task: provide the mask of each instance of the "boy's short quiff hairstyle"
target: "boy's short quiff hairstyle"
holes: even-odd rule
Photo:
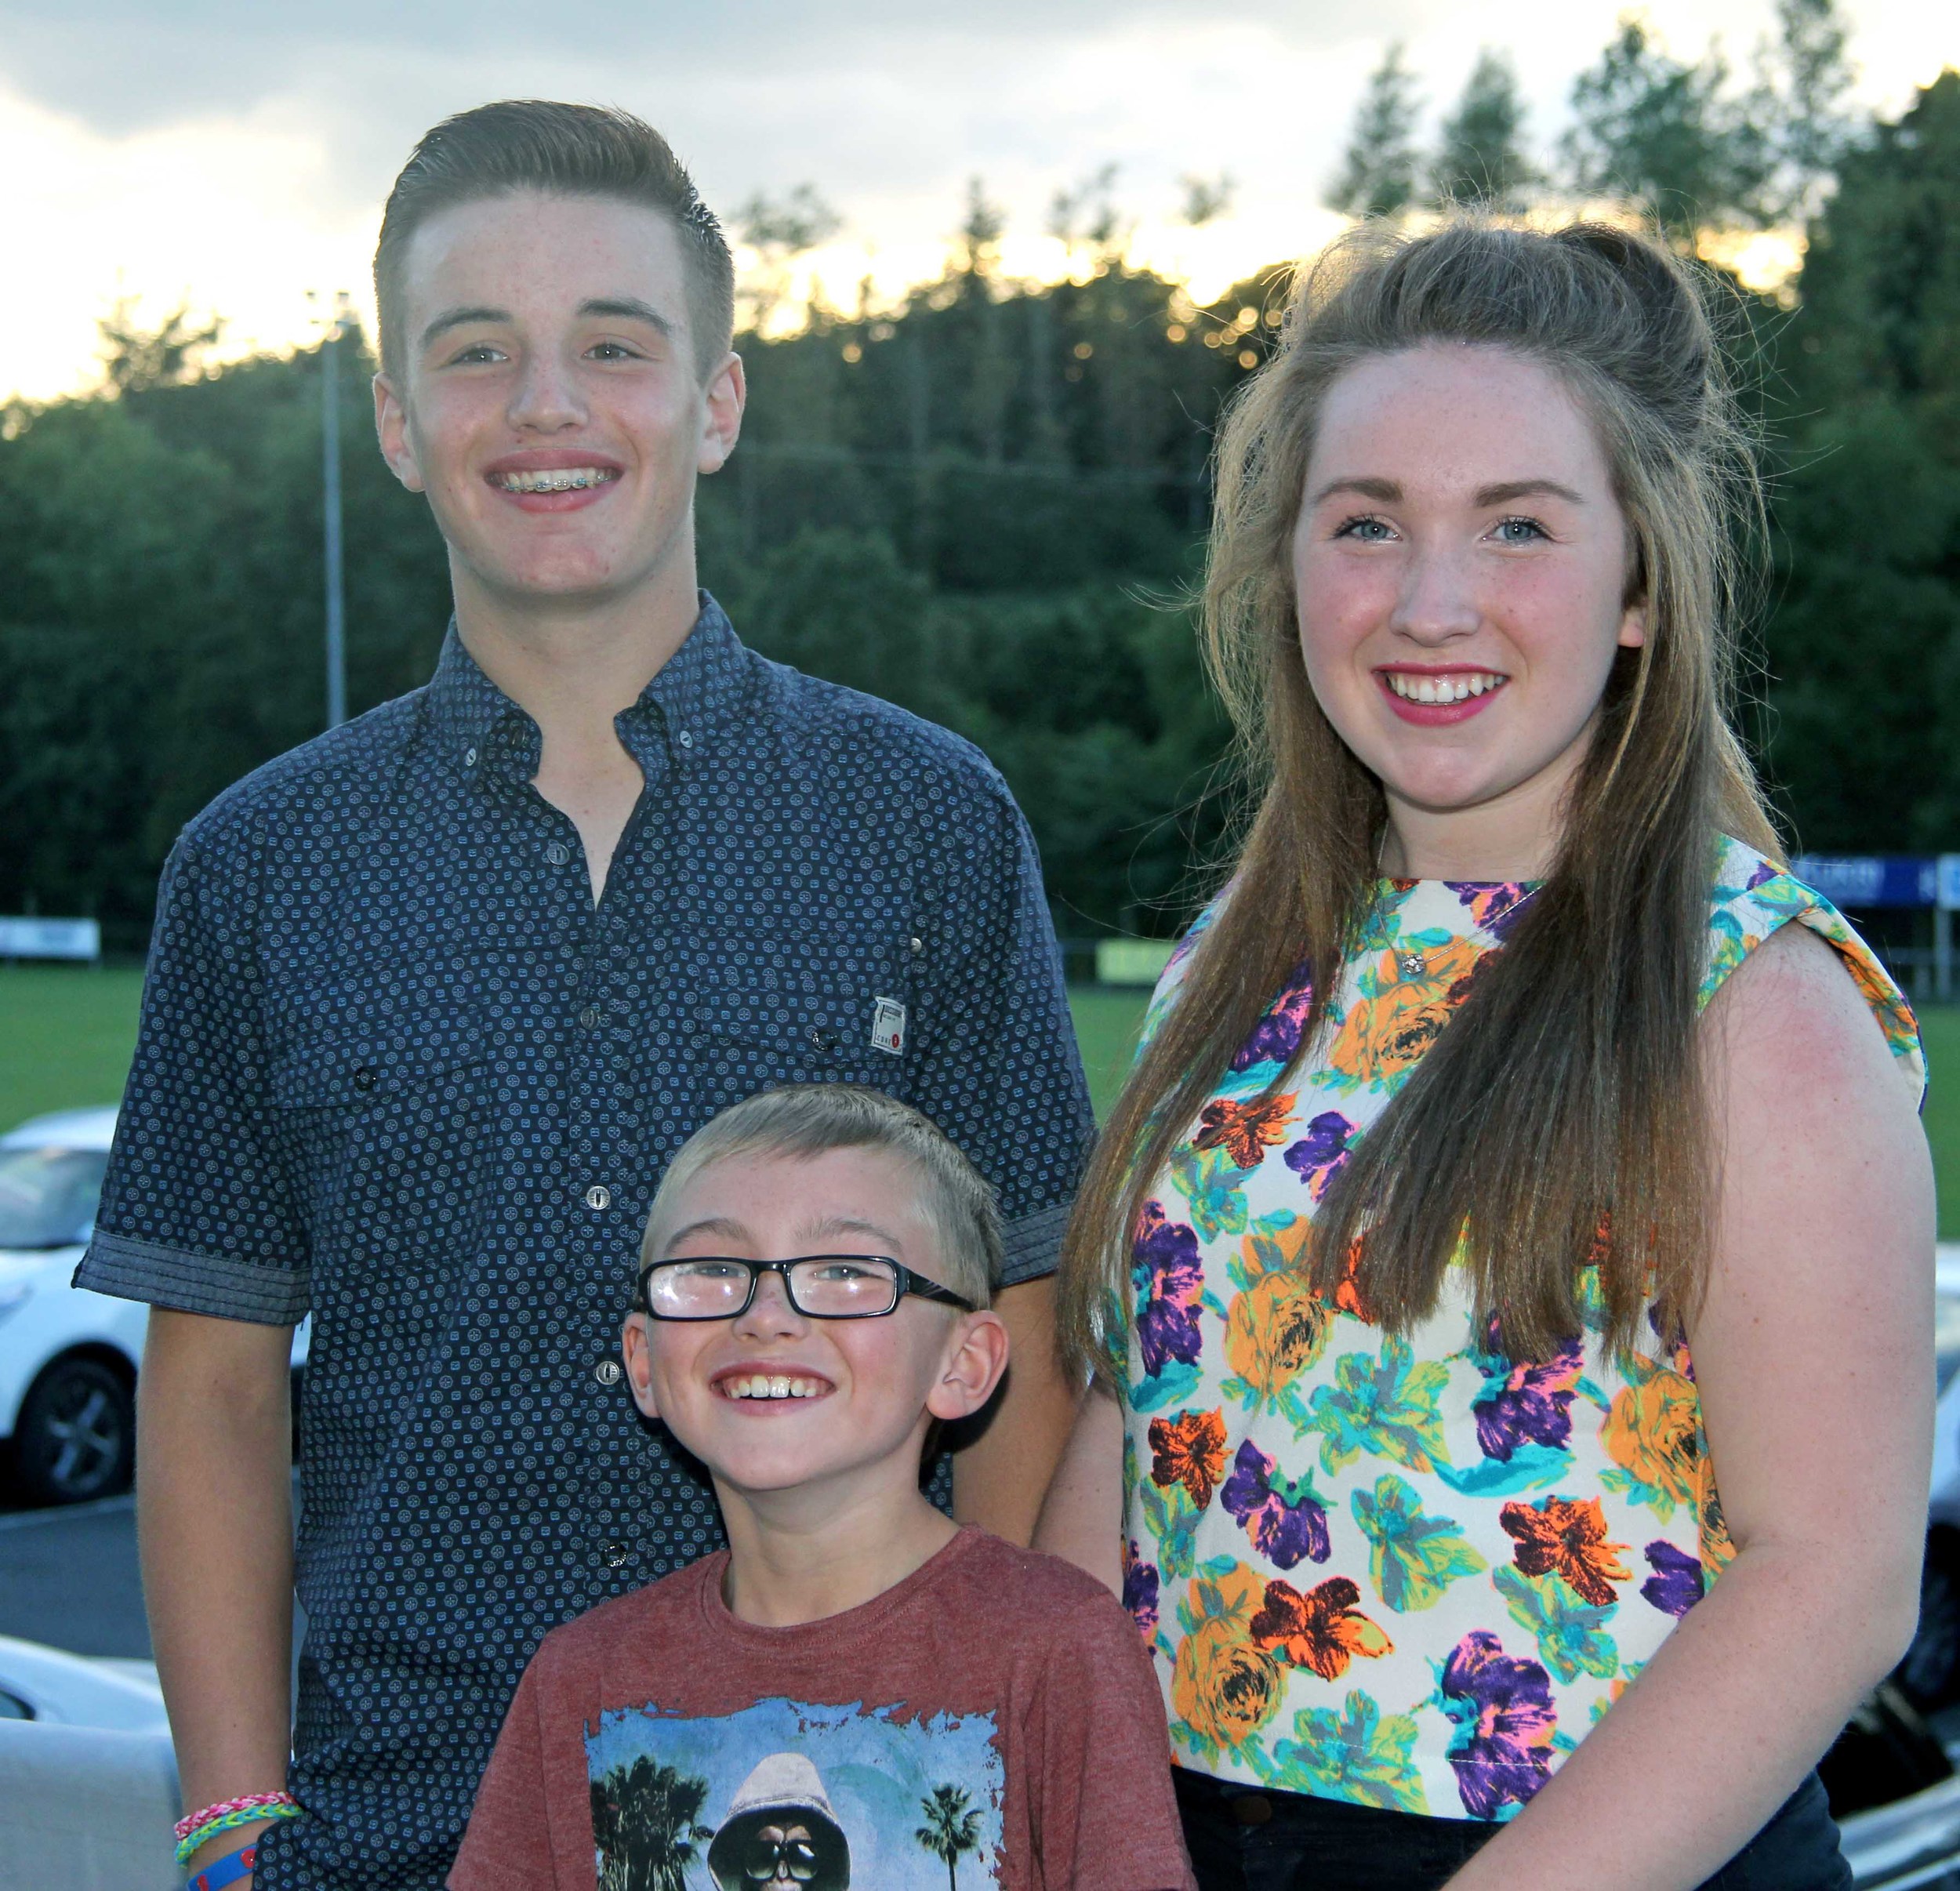
[[[990,1305],[1004,1258],[1001,1221],[994,1192],[952,1140],[920,1111],[867,1086],[833,1083],[782,1087],[759,1093],[717,1115],[691,1136],[670,1163],[652,1204],[640,1253],[642,1271],[656,1258],[652,1244],[663,1204],[695,1175],[714,1163],[734,1156],[764,1154],[807,1160],[839,1150],[862,1149],[888,1152],[907,1163],[918,1177],[923,1211],[939,1242],[941,1265],[934,1278],[979,1308]]]
[[[396,180],[385,208],[374,263],[383,372],[398,376],[404,364],[402,281],[406,250],[415,232],[432,216],[460,205],[524,191],[613,199],[664,212],[677,228],[685,267],[688,320],[697,371],[704,377],[725,354],[733,337],[734,271],[731,252],[718,220],[702,202],[690,175],[663,136],[638,118],[619,108],[537,100],[506,100],[478,107],[445,119],[423,135]]]

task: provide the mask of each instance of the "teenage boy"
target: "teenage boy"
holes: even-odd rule
[[[552,1632],[527,1671],[504,1726],[450,1882],[454,1891],[590,1891],[604,1885],[679,1885],[702,1857],[717,1886],[930,1886],[938,1882],[1091,1891],[1169,1891],[1192,1884],[1179,1831],[1161,1702],[1134,1624],[1108,1591],[1069,1565],[953,1523],[920,1494],[918,1468],[930,1429],[979,1409],[1004,1368],[1009,1341],[989,1301],[999,1236],[987,1185],[920,1114],[873,1091],[834,1084],[786,1088],[753,1098],[709,1123],[675,1157],[652,1207],[623,1351],[634,1399],[710,1469],[729,1548]]]
[[[425,494],[448,547],[456,617],[431,684],[260,770],[191,824],[165,872],[140,1038],[95,1240],[78,1279],[155,1306],[140,1380],[139,1509],[147,1602],[189,1808],[288,1787],[297,1802],[257,1853],[259,1891],[434,1888],[448,1868],[511,1689],[546,1630],[715,1547],[712,1494],[659,1431],[642,1425],[621,1382],[615,1287],[666,1161],[701,1121],[748,1093],[784,1080],[858,1079],[933,1112],[1000,1192],[1010,1219],[1002,1317],[1024,1343],[1003,1407],[950,1478],[956,1512],[1025,1535],[1067,1411],[1046,1335],[1049,1272],[1090,1123],[1036,862],[1018,811],[982,757],[942,730],[750,654],[695,579],[693,491],[734,448],[744,401],[727,244],[666,143],[623,113],[514,102],[463,114],[424,137],[393,189],[376,259],[382,363],[375,390],[382,451],[405,485]],[[296,1552],[289,1495],[287,1356],[293,1323],[311,1313]],[[307,1624],[296,1724],[288,1685],[295,1557]]]

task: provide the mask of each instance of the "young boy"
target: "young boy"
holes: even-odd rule
[[[920,1491],[921,1456],[933,1428],[985,1406],[1007,1365],[1006,1329],[988,1305],[1000,1240],[990,1192],[954,1145],[916,1111],[866,1087],[836,1083],[766,1091],[715,1117],[674,1158],[652,1207],[622,1351],[634,1399],[712,1473],[730,1547],[554,1631],[528,1666],[503,1727],[449,1882],[453,1891],[695,1883],[695,1866],[718,1887],[1076,1887],[1077,1891],[1181,1891],[1192,1884],[1178,1830],[1161,1704],[1134,1628],[1109,1593],[1069,1566],[949,1521]]]

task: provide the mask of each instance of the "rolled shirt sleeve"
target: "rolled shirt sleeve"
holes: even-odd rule
[[[309,1310],[308,1241],[296,1208],[267,1100],[258,953],[253,929],[256,878],[248,836],[212,810],[179,840],[163,874],[135,1058],[122,1102],[95,1232],[74,1276],[74,1285],[174,1309],[267,1324],[296,1324]]]

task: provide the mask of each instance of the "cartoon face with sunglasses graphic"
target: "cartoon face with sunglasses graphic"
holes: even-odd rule
[[[707,1862],[717,1891],[847,1891],[850,1882],[850,1849],[814,1765],[801,1755],[784,1752],[769,1755],[759,1763],[739,1788],[710,1846]]]

